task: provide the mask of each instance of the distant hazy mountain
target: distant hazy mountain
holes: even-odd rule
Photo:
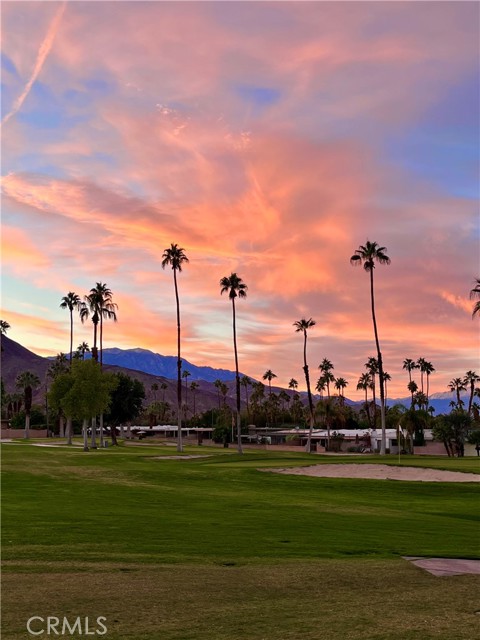
[[[177,375],[177,360],[176,356],[166,356],[141,348],[130,349],[110,348],[103,350],[103,362],[107,364],[119,366],[171,379],[176,379]],[[209,382],[213,382],[218,379],[225,381],[231,381],[235,379],[235,372],[230,370],[218,369],[206,366],[197,366],[182,358],[182,371],[186,370],[191,374],[188,378],[188,383],[199,380],[203,380]]]

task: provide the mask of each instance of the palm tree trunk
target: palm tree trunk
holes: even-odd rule
[[[72,418],[67,416],[66,423],[66,435],[67,443],[68,445],[72,445],[73,430],[72,419]]]
[[[30,413],[31,412],[27,411],[25,413],[25,433],[24,435],[25,439],[29,439],[30,423]]]
[[[370,271],[371,297],[371,305],[372,317],[374,328],[375,339],[377,350],[377,355],[379,371],[381,411],[381,427],[382,433],[380,455],[386,455],[386,435],[385,412],[384,382],[383,373],[383,364],[382,355],[380,349],[376,319],[375,312],[373,277],[373,265]]]
[[[83,437],[83,444],[84,444],[83,448],[84,452],[89,450],[88,443],[88,432],[87,434],[88,426],[88,422],[86,418],[85,420],[84,418],[82,427]]]
[[[181,360],[181,335],[180,314],[180,310],[178,288],[176,274],[176,269],[173,269],[176,302],[177,322],[177,426],[178,430],[177,435],[177,452],[183,452],[182,433],[181,401],[182,395],[181,370],[182,363]]]
[[[91,448],[93,449],[97,449],[96,438],[96,417],[91,418]]]
[[[236,320],[235,305],[234,298],[232,298],[233,331],[234,352],[235,358],[236,384],[236,408],[237,414],[236,418],[237,428],[237,448],[239,454],[243,454],[241,439],[241,427],[240,404],[240,381],[239,376],[238,357],[236,335]]]
[[[103,413],[102,413],[99,418],[100,439],[100,447],[103,448],[104,446],[104,438],[103,421],[103,417],[104,419]]]
[[[305,329],[304,332],[304,371],[306,380],[308,400],[309,405],[310,419],[309,432],[307,442],[307,452],[310,453],[311,451],[311,442],[314,423],[314,417],[313,404],[310,384],[309,371],[306,354],[307,342],[307,334]]]
[[[72,361],[73,343],[73,309],[70,309],[70,330],[71,328],[70,335],[70,358],[69,356],[70,368],[71,368]]]
[[[65,436],[64,425],[64,419],[63,415],[60,415],[59,418],[59,437],[62,438]]]

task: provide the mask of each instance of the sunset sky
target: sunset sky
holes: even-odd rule
[[[355,387],[368,357],[375,355],[367,273],[348,262],[355,250],[368,239],[386,247],[392,265],[375,269],[377,317],[385,368],[390,374],[389,397],[407,396],[408,375],[402,369],[403,359],[423,357],[434,364],[430,391],[446,391],[449,380],[479,366],[479,320],[473,319],[469,292],[479,275],[479,6],[478,2],[2,2],[2,318],[11,324],[8,336],[42,356],[69,349],[69,313],[59,308],[60,298],[72,290],[83,296],[98,280],[108,284],[119,307],[118,322],[106,325],[104,347],[145,348],[166,355],[176,354],[176,321],[172,270],[161,270],[162,252],[173,242],[183,247],[190,261],[179,276],[183,334],[182,355],[195,364],[234,369],[230,302],[220,294],[219,279],[235,270],[248,286],[248,298],[237,302],[240,371],[259,380],[268,368],[276,373],[279,386],[296,377],[304,389],[302,335],[294,332],[293,322],[304,317],[317,320],[309,334],[308,359],[316,382],[319,362],[326,357],[335,364],[334,374],[348,379],[347,397],[361,399]],[[92,323],[75,322],[74,346],[93,339]]]

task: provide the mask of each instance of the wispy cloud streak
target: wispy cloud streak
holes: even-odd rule
[[[46,36],[41,45],[38,52],[32,73],[22,92],[15,101],[10,111],[5,115],[0,124],[0,128],[9,121],[11,117],[17,113],[23,104],[40,73],[51,49],[66,7],[66,0],[61,4],[51,23]]]

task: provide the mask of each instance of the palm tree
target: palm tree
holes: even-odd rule
[[[370,375],[371,379],[370,387],[372,391],[373,409],[373,428],[376,428],[377,421],[376,388],[376,376],[379,372],[378,365],[378,360],[373,357],[369,357],[366,363],[365,362],[365,367]]]
[[[291,377],[288,387],[292,390],[296,390],[298,387],[298,382],[296,379],[292,378]]]
[[[0,320],[0,334],[2,335],[6,334],[9,329],[11,328],[9,323],[8,322],[4,320]]]
[[[336,379],[335,383],[335,387],[338,391],[341,398],[344,398],[343,390],[345,389],[348,384],[348,381],[341,377],[340,377]]]
[[[250,415],[249,405],[248,386],[252,386],[252,382],[249,377],[244,375],[241,379],[241,383],[245,388],[246,403],[247,413],[248,419]]]
[[[196,413],[196,391],[199,387],[199,383],[194,381],[190,384],[190,390],[192,391],[193,399],[193,415],[195,419]]]
[[[411,372],[415,369],[418,368],[417,363],[413,360],[409,358],[408,358],[404,360],[403,365],[403,369],[408,371],[409,377],[409,382],[413,381],[412,380]]]
[[[77,351],[81,356],[83,361],[84,359],[85,361],[85,354],[90,352],[90,348],[87,342],[83,341],[82,343],[78,345],[77,350]]]
[[[390,382],[391,380],[391,375],[387,372],[385,371],[383,375],[383,377],[385,388],[385,403],[387,404],[388,395],[387,390],[387,382]]]
[[[417,368],[420,369],[421,375],[421,383],[420,381],[421,392],[424,393],[424,377],[426,361],[423,357],[417,359]]]
[[[269,369],[262,375],[262,380],[268,380],[269,393],[268,394],[270,397],[272,394],[272,380],[277,377],[277,374],[275,373],[270,369]]]
[[[24,395],[25,419],[25,439],[29,439],[30,417],[31,413],[33,389],[37,388],[40,384],[40,380],[37,375],[29,371],[26,371],[19,374],[16,379],[16,387],[22,390]]]
[[[182,265],[189,262],[184,249],[172,243],[170,248],[164,250],[162,258],[162,267],[164,270],[167,265],[172,267],[173,273],[176,303],[177,321],[177,412],[178,430],[177,451],[183,452],[181,426],[181,398],[182,394],[181,371],[182,364],[181,357],[181,335],[180,312],[177,278],[177,271],[182,272]]]
[[[424,372],[426,375],[426,392],[427,404],[428,406],[429,396],[429,377],[435,370],[431,362],[425,361],[424,362],[424,366],[423,364]]]
[[[383,380],[383,363],[379,340],[375,311],[374,285],[373,272],[374,274],[375,263],[389,265],[391,261],[386,252],[386,248],[380,246],[375,242],[371,242],[367,240],[366,245],[361,245],[350,259],[351,264],[356,265],[363,264],[365,271],[370,275],[370,287],[371,309],[378,360],[380,382],[381,418],[382,437],[380,454],[385,456],[386,452],[385,404],[385,398]]]
[[[371,427],[371,417],[369,409],[368,400],[368,389],[372,389],[372,377],[370,373],[366,372],[361,374],[358,380],[356,390],[365,390],[365,410],[367,417],[368,422]]]
[[[235,298],[246,298],[248,287],[236,273],[232,272],[229,277],[225,276],[220,280],[221,294],[227,292],[232,305],[234,356],[235,356],[236,394],[237,426],[237,436],[238,452],[242,454],[241,435],[240,406],[240,383],[238,361],[238,355],[236,333],[236,319]]]
[[[316,391],[320,392],[321,398],[323,398],[323,392],[324,392],[327,385],[326,381],[324,376],[321,376],[318,380],[315,387]]]
[[[60,308],[69,310],[70,318],[70,342],[69,357],[70,367],[72,362],[73,342],[73,314],[74,310],[80,310],[81,306],[81,300],[77,293],[70,292],[65,296],[61,298]]]
[[[100,367],[103,368],[103,318],[112,319],[117,323],[117,317],[116,312],[118,308],[117,304],[113,302],[113,296],[112,292],[105,283],[97,282],[96,284],[84,298],[84,302],[80,305],[80,317],[83,323],[92,313],[92,321],[94,325],[94,345],[92,348],[92,358],[98,363],[97,334],[98,324],[100,324]],[[92,417],[92,426],[91,447],[96,449],[96,417]],[[103,446],[103,413],[100,416],[100,446]]]
[[[476,278],[475,281],[475,285],[473,289],[471,289],[470,294],[470,299],[478,298],[478,299],[473,308],[472,317],[472,319],[475,315],[479,314],[480,316],[480,278]]]
[[[98,326],[100,323],[100,364],[103,365],[103,318],[112,319],[116,322],[117,320],[116,311],[118,307],[112,300],[112,293],[105,283],[97,282],[96,284],[84,298],[84,302],[80,308],[80,315],[82,323],[91,315],[92,322],[94,325],[94,343],[91,351],[93,359],[97,362],[99,361],[97,344],[98,330]]]
[[[459,409],[463,406],[463,401],[461,400],[460,395],[461,391],[465,391],[466,389],[465,381],[461,378],[458,377],[451,380],[448,385],[449,390],[456,393],[457,403],[457,408]]]
[[[154,399],[155,404],[157,400],[157,396],[156,394],[159,388],[159,387],[158,383],[154,382],[151,386],[151,390],[153,391]]]
[[[165,393],[168,387],[167,383],[163,382],[160,384],[160,388],[163,392],[162,402],[165,403]]]
[[[465,377],[463,382],[465,387],[469,387],[470,391],[468,406],[468,411],[469,415],[472,411],[473,398],[475,394],[475,387],[476,383],[480,381],[480,376],[474,371],[470,370],[466,372]]]
[[[307,360],[307,330],[315,326],[316,322],[311,317],[308,321],[303,317],[302,319],[293,323],[296,332],[302,332],[304,336],[304,347],[303,351],[304,361],[304,370],[306,382],[310,417],[310,424],[307,445],[307,452],[311,453],[311,441],[314,422],[314,412],[312,396],[310,385],[309,370]]]
[[[185,380],[185,415],[187,415],[188,407],[188,391],[187,380],[191,375],[191,373],[187,370],[183,370],[182,372],[182,376]]]
[[[408,383],[407,387],[411,394],[411,407],[413,410],[414,406],[414,397],[417,392],[418,392],[418,386],[416,382],[412,380]]]

